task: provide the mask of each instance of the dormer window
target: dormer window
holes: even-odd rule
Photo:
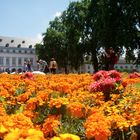
[[[29,48],[32,48],[32,45],[29,45]]]
[[[13,41],[15,40],[11,40],[11,43],[15,42]]]
[[[26,42],[23,40],[22,43],[23,44]]]
[[[5,46],[5,47],[9,47],[9,46],[8,42]]]
[[[0,42],[2,42],[2,39],[0,39]]]
[[[21,46],[21,44],[17,44],[19,45],[16,47],[20,48]]]

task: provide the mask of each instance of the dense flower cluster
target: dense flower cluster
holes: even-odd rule
[[[86,134],[87,138],[94,138],[95,136],[95,140],[108,140],[108,138],[111,134],[110,129],[110,125],[109,120],[107,120],[105,116],[104,117],[103,113],[99,112],[97,112],[93,114],[88,117],[84,126],[85,126],[86,130]]]
[[[116,80],[113,78],[104,78],[106,79],[97,81],[90,85],[91,91],[96,92],[105,92],[103,93],[108,92],[109,92],[115,88],[115,86]]]
[[[103,92],[105,97],[105,100],[108,101],[110,97],[110,94],[113,93],[118,93],[122,92],[124,84],[122,84],[121,74],[115,70],[107,71],[102,70],[93,75],[93,79],[96,81],[92,82],[94,83],[90,85],[90,90],[93,92]]]
[[[140,136],[140,128],[139,130],[140,122],[140,78],[133,78],[126,74],[122,74],[114,70],[112,71],[100,71],[94,75],[86,74],[71,74],[65,75],[61,74],[55,75],[50,74],[44,75],[34,75],[31,73],[26,73],[23,75],[19,75],[1,74],[0,77],[0,139],[5,140],[75,140],[80,140],[93,139],[97,140],[120,139],[132,139]],[[109,93],[111,92],[109,101],[104,100],[105,93]],[[122,94],[112,94],[115,93],[121,93]]]
[[[140,78],[140,74],[137,72],[133,72],[135,73],[130,73],[129,76],[129,78]]]

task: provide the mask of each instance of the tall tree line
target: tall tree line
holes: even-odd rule
[[[136,63],[136,64],[140,64],[140,1],[138,0],[83,0],[75,2],[71,2],[66,10],[62,14],[60,17],[56,17],[53,21],[50,21],[49,26],[46,31],[43,35],[43,44],[36,44],[36,51],[39,57],[45,59],[50,60],[51,57],[55,57],[57,60],[60,67],[64,67],[66,71],[68,66],[70,66],[77,70],[82,63],[83,65],[85,54],[91,54],[91,61],[93,65],[95,72],[99,70],[99,61],[98,57],[100,53],[101,48],[105,50],[110,47],[113,47],[116,53],[120,55],[125,51],[121,48],[126,48],[126,58],[128,62],[132,61]],[[134,50],[137,50],[137,58],[134,54]]]

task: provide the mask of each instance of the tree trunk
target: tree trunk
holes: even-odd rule
[[[93,46],[92,53],[92,61],[94,69],[94,73],[98,72],[98,62],[96,49],[97,47],[96,43],[95,43],[91,46]]]

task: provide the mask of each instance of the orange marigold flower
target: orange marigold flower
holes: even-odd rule
[[[74,103],[70,103],[68,106],[68,110],[72,116],[79,118],[85,117],[86,113],[86,108],[84,104],[77,102],[72,102]]]
[[[63,105],[69,104],[68,103],[68,99],[66,98],[52,98],[49,103],[49,107],[51,108],[54,107],[59,108]]]
[[[106,140],[107,137],[111,135],[110,128],[110,124],[106,117],[100,112],[96,112],[98,113],[93,114],[90,116],[89,116],[84,125],[84,126],[86,130],[86,136],[88,139],[96,137],[94,138],[97,140],[99,140],[99,138],[105,138],[101,140]]]
[[[55,134],[58,127],[60,125],[59,116],[51,115],[52,116],[48,116],[48,117],[45,121],[43,125],[43,126],[42,130],[46,138],[48,136],[53,136]]]
[[[27,108],[31,110],[35,110],[39,103],[38,99],[36,98],[31,98],[27,101],[26,105],[26,109]]]

